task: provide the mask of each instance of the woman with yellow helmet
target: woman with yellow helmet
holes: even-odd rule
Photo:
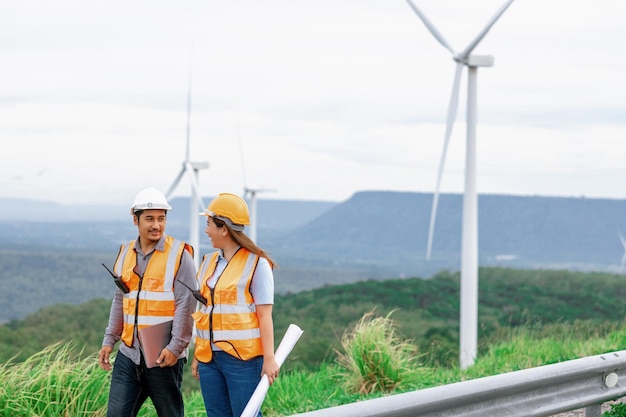
[[[204,256],[197,274],[200,292],[207,301],[193,314],[197,333],[193,360],[191,366],[192,374],[199,380],[207,415],[213,417],[239,417],[264,373],[272,384],[278,375],[279,367],[274,355],[274,337],[272,311],[274,299],[273,260],[244,233],[245,226],[250,224],[248,207],[244,200],[235,194],[221,193],[210,202],[206,211],[199,214],[207,217],[206,233],[216,251]]]

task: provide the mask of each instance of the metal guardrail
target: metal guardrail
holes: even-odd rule
[[[379,398],[298,414],[291,417],[462,417],[545,417],[586,407],[586,417],[601,417],[601,403],[619,398],[626,395],[626,349],[543,366],[400,394]]]

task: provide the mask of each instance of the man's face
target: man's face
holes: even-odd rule
[[[138,228],[140,240],[146,242],[150,241],[155,242],[159,240],[165,232],[166,220],[166,211],[159,209],[153,209],[151,210],[144,210],[138,218],[136,215],[134,221]]]

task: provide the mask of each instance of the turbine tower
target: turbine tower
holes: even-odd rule
[[[625,272],[624,269],[626,266],[626,239],[624,239],[624,235],[622,235],[622,231],[621,230],[617,233],[619,233],[619,239],[622,243],[622,247],[624,248],[624,254],[622,257],[622,264],[621,264],[619,269],[619,273],[622,274]]]
[[[190,233],[189,242],[194,247],[194,261],[197,269],[198,268],[200,255],[199,238],[199,217],[198,213],[204,211],[206,208],[202,200],[198,184],[199,169],[208,169],[209,163],[205,161],[201,162],[196,162],[190,161],[190,122],[191,100],[191,66],[190,64],[187,103],[187,117],[186,140],[186,148],[185,159],[182,164],[182,168],[166,194],[168,200],[183,177],[187,175],[191,184],[191,195],[189,207],[190,211],[189,232]]]
[[[435,192],[433,196],[426,257],[431,258],[432,243],[440,186],[449,141],[456,116],[458,104],[460,81],[464,65],[468,67],[468,80],[465,175],[465,186],[464,190],[462,224],[460,326],[460,368],[464,369],[473,364],[476,357],[477,333],[478,264],[478,231],[477,222],[478,216],[476,184],[476,127],[477,113],[476,109],[477,81],[477,68],[493,66],[493,56],[470,55],[472,52],[495,23],[511,4],[513,0],[509,0],[502,6],[478,35],[462,52],[456,52],[415,4],[411,0],[407,0],[408,3],[437,41],[451,53],[456,66],[451,96],[448,109],[443,149],[440,161]]]

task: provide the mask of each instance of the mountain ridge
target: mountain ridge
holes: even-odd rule
[[[461,246],[462,194],[444,193],[440,195],[434,235],[431,260],[427,261],[425,255],[433,193],[382,191],[361,191],[342,202],[279,200],[257,200],[258,244],[274,253],[288,265],[333,265],[337,267],[363,268],[388,274],[428,276],[442,269],[458,269]],[[495,194],[478,194],[478,213],[479,263],[483,265],[520,267],[525,268],[562,266],[566,269],[617,271],[624,252],[618,235],[626,231],[626,200],[571,197],[520,196]],[[111,206],[63,206],[47,202],[0,199],[0,245],[5,248],[19,243],[29,247],[43,241],[59,248],[75,242],[85,250],[106,250],[117,247],[121,241],[134,238],[135,231],[126,208]],[[173,208],[168,217],[168,233],[183,239],[188,235],[189,198],[178,197],[171,201]],[[42,207],[49,207],[54,213],[65,212],[57,221],[50,221],[54,216],[41,216]],[[201,252],[210,251],[204,235],[204,226],[200,224]],[[29,216],[37,210],[40,214],[35,219]]]
[[[376,263],[401,276],[419,275],[428,276],[442,269],[459,269],[460,261],[462,217],[462,194],[441,194],[434,235],[431,261],[426,261],[425,256],[432,199],[431,193],[358,192],[345,202],[334,206],[317,218],[314,224],[308,223],[282,237],[282,242],[270,246],[280,252],[289,250],[293,256],[315,253],[329,262],[340,253],[347,258],[365,263]],[[619,238],[620,230],[626,230],[626,200],[481,194],[478,198],[479,263],[483,266],[506,266],[526,268],[555,268],[617,272],[624,251]]]

